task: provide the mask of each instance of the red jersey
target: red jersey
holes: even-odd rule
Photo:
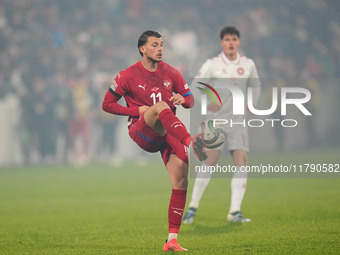
[[[189,87],[179,72],[174,68],[164,62],[160,62],[158,68],[155,72],[150,72],[144,68],[141,62],[137,62],[137,63],[122,71],[116,76],[109,90],[113,95],[119,98],[124,97],[128,108],[144,106],[143,105],[151,106],[160,101],[166,102],[175,113],[176,106],[168,100],[172,97],[173,93],[180,93],[183,97],[191,95]],[[133,118],[138,116],[129,116]]]

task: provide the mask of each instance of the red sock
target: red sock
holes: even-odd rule
[[[176,138],[183,144],[189,147],[190,143],[190,135],[184,125],[174,114],[170,109],[165,109],[159,113],[159,119],[167,131],[167,132]]]
[[[186,196],[187,190],[178,190],[172,189],[172,193],[169,206],[168,215],[169,229],[169,233],[178,233],[181,223],[186,201]]]

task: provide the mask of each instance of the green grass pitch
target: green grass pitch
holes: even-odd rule
[[[82,254],[163,254],[162,247],[167,235],[167,211],[171,189],[166,171],[160,160],[141,167],[132,163],[120,168],[114,168],[106,164],[93,164],[81,169],[77,169],[69,166],[49,167],[32,167],[0,169],[0,255],[19,254]],[[182,225],[178,241],[182,246],[189,249],[191,254],[340,254],[340,178],[276,179],[248,179],[248,188],[243,205],[244,214],[252,219],[252,224],[230,224],[226,220],[230,197],[230,180],[215,177],[211,182],[204,195],[194,225]],[[303,162],[312,158],[316,161],[334,162],[339,161],[339,151],[332,152],[328,151],[311,157],[305,153],[276,156],[275,160],[290,163],[291,158]],[[259,162],[266,156],[251,156],[251,161]],[[193,179],[189,179],[188,201],[192,190]]]

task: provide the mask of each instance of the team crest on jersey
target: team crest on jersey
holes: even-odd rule
[[[173,89],[172,88],[172,84],[171,80],[164,80],[164,85],[167,90]]]
[[[118,86],[118,85],[116,81],[114,79],[113,82],[110,87],[114,92],[117,88]]]
[[[244,73],[244,68],[240,67],[237,69],[237,73],[240,75],[243,75]]]

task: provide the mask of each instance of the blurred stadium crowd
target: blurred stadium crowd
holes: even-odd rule
[[[158,30],[165,38],[165,52],[164,60],[179,69],[189,83],[203,61],[219,52],[219,30],[226,25],[235,25],[241,32],[241,48],[246,55],[254,59],[261,77],[265,77],[285,80],[297,78],[312,79],[310,90],[320,90],[320,80],[338,77],[340,66],[340,10],[338,1],[309,0],[291,1],[270,1],[176,0],[168,1],[146,0],[95,0],[57,0],[0,0],[0,165],[29,164],[43,163],[50,164],[71,161],[78,164],[111,156],[117,151],[115,138],[121,136],[117,132],[118,119],[108,115],[101,110],[101,103],[103,96],[116,73],[140,59],[137,49],[137,39],[141,32],[148,29]],[[338,89],[329,89],[331,94]]]

